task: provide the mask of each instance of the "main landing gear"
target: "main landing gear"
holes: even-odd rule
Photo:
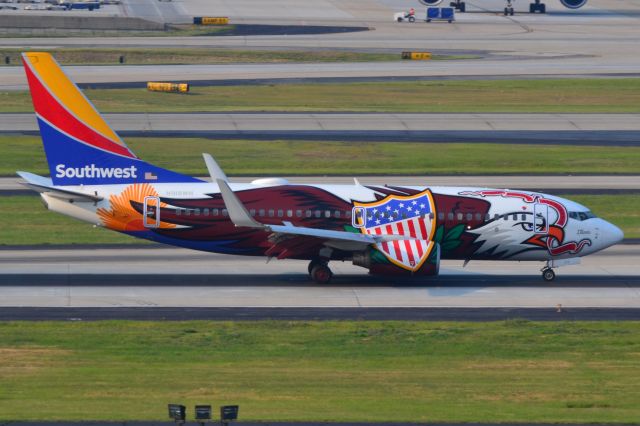
[[[316,258],[311,261],[308,266],[308,271],[312,280],[319,284],[325,284],[329,283],[333,275],[333,274],[328,265],[328,259],[320,258]]]
[[[460,0],[455,0],[457,1],[453,2],[450,3],[450,7],[452,7],[460,12],[464,13],[466,10],[466,6],[465,2]]]
[[[542,14],[546,14],[546,5],[539,0],[535,0],[535,2],[534,3],[530,3],[529,10],[530,13],[534,13],[538,12]]]

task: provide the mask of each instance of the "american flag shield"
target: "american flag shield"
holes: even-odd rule
[[[380,251],[394,264],[410,271],[417,271],[428,257],[434,245],[433,240],[435,216],[435,208],[431,192],[427,190],[421,193],[411,196],[403,196],[391,195],[378,202],[370,203],[355,203],[354,214],[354,225],[360,228],[362,233],[377,235],[399,235],[405,237],[398,240],[376,244],[376,248]]]

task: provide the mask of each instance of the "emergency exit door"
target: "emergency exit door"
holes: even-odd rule
[[[158,228],[160,224],[160,201],[159,197],[155,196],[148,196],[144,198],[143,225],[147,228]]]

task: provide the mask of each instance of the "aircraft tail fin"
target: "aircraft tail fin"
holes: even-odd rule
[[[53,185],[108,184],[148,182],[181,182],[198,181],[197,179],[157,167],[138,159],[102,117],[92,104],[64,72],[52,56],[45,52],[27,52],[22,55],[25,70],[52,179]]]

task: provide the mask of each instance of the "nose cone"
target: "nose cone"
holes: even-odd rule
[[[616,226],[608,222],[605,222],[605,226],[603,227],[603,231],[601,235],[601,239],[602,249],[606,248],[619,243],[624,239],[624,234],[622,230]]]

